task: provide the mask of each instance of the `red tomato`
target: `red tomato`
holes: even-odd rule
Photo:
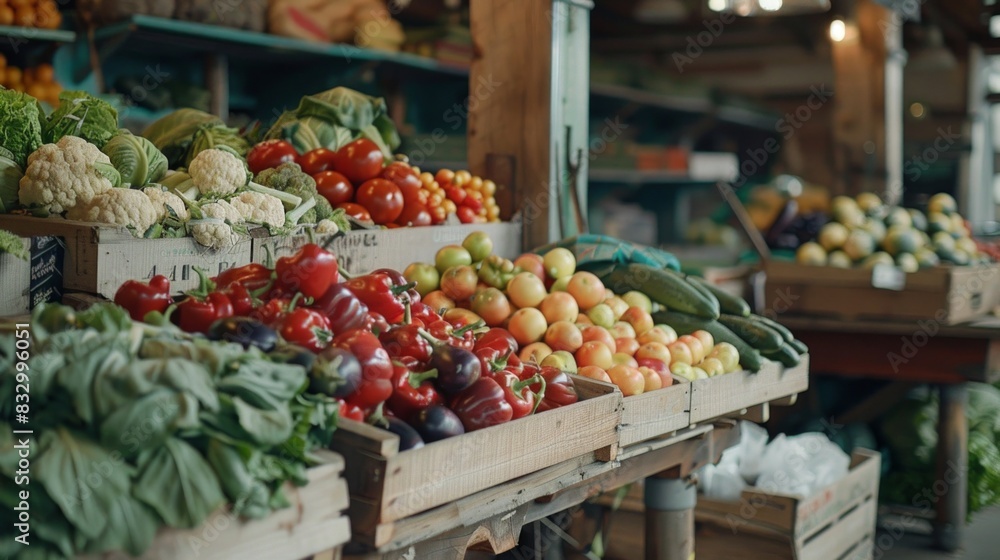
[[[399,187],[407,204],[418,199],[422,184],[418,175],[409,164],[402,162],[394,162],[385,167],[381,174],[381,178],[391,181]]]
[[[457,215],[462,224],[474,223],[476,216],[475,211],[470,208],[466,206],[461,206],[457,208]]]
[[[331,168],[334,166],[336,152],[325,148],[317,148],[298,156],[296,161],[301,167],[303,172],[311,176]]]
[[[418,201],[407,200],[404,193],[404,205],[402,213],[396,220],[397,223],[404,226],[428,226],[432,224],[431,216],[425,205]]]
[[[287,162],[294,162],[299,155],[292,144],[284,140],[278,139],[272,139],[257,144],[251,149],[247,155],[247,161],[250,171],[255,174],[259,173],[264,170],[276,167]]]
[[[359,184],[378,176],[382,169],[384,157],[378,146],[373,142],[365,138],[360,138],[347,144],[335,152],[333,168],[344,175],[354,184]]]
[[[327,170],[315,174],[313,177],[316,182],[318,192],[329,201],[331,205],[335,206],[341,203],[351,201],[354,194],[354,187],[343,175],[335,171]]]
[[[372,221],[371,215],[366,208],[358,204],[350,202],[345,202],[337,205],[336,207],[344,209],[347,215],[352,217],[357,220],[362,221]]]
[[[385,224],[395,221],[402,213],[404,204],[402,192],[394,183],[385,179],[375,178],[364,182],[356,191],[356,201],[370,211],[373,221],[377,224]]]

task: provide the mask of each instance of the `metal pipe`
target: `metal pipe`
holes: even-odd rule
[[[889,205],[897,205],[902,203],[903,191],[903,169],[904,165],[903,144],[903,124],[904,108],[903,85],[903,70],[906,63],[907,55],[902,42],[902,25],[889,25],[885,30],[886,61],[884,74],[885,112],[885,136],[886,178],[885,203]]]
[[[644,482],[645,526],[645,560],[690,560],[694,553],[694,509],[697,502],[697,491],[694,483],[686,479],[647,477]]]

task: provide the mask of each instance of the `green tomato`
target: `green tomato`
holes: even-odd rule
[[[547,366],[552,366],[566,372],[573,373],[577,373],[577,364],[573,355],[566,351],[555,351],[544,358],[540,365],[544,367]]]
[[[544,269],[547,275],[551,278],[557,280],[570,277],[575,272],[576,264],[576,260],[572,252],[564,248],[560,247],[551,250],[544,255],[543,260]]]
[[[693,381],[697,378],[694,373],[691,365],[683,362],[675,362],[670,365],[669,369],[672,374],[683,378],[689,381]]]
[[[458,245],[448,245],[443,247],[436,253],[435,260],[435,265],[439,273],[443,274],[448,269],[454,267],[471,265],[473,261],[469,251],[463,247]]]
[[[652,301],[647,295],[641,292],[632,290],[620,297],[631,307],[639,307],[648,313],[652,313]]]
[[[587,316],[591,321],[595,325],[610,329],[614,324],[616,320],[614,312],[609,305],[602,303],[593,307],[586,312]]]
[[[416,262],[408,265],[403,274],[408,282],[416,282],[416,290],[422,297],[433,291],[438,289],[440,280],[440,274],[434,265]]]
[[[739,370],[739,353],[736,347],[727,342],[717,342],[708,355],[709,358],[714,358],[720,361],[723,367],[725,373],[731,373]]]
[[[461,246],[466,249],[471,256],[473,262],[478,262],[484,260],[492,254],[494,245],[487,233],[480,231],[475,231],[467,236]]]
[[[561,292],[566,292],[571,278],[570,276],[566,276],[558,279],[553,283],[550,289],[550,293]]]

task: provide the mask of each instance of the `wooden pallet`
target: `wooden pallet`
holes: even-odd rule
[[[309,484],[300,488],[290,485],[285,489],[292,506],[275,511],[266,518],[258,520],[242,520],[233,518],[225,508],[213,513],[202,526],[189,530],[165,529],[160,531],[149,550],[137,560],[230,560],[234,558],[266,558],[270,560],[299,560],[317,555],[317,560],[339,558],[342,546],[350,539],[350,522],[344,514],[349,502],[347,484],[341,475],[344,469],[344,461],[338,454],[324,451],[320,453],[324,463],[308,470]],[[78,560],[136,560],[125,553],[108,553],[103,555],[87,556]]]
[[[786,368],[778,363],[767,360],[759,372],[753,373],[746,371],[725,374],[691,382],[691,395],[690,422],[697,423],[741,412],[750,408],[804,392],[808,387],[809,354],[803,356],[800,364],[792,368]]]
[[[400,452],[398,435],[357,422],[343,421],[335,434],[331,448],[344,456],[348,469],[346,475],[351,493],[351,516],[355,542],[377,549],[396,539],[416,516],[528,475],[537,474],[547,480],[546,469],[581,468],[590,462],[612,462],[617,455],[623,396],[616,387],[582,378],[574,381],[581,399],[578,403],[427,445],[421,448]],[[495,500],[505,499],[498,489]]]

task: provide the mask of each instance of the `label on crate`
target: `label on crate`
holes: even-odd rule
[[[901,269],[891,265],[882,264],[878,264],[873,267],[872,274],[872,286],[875,288],[897,291],[901,291],[905,288],[906,278],[906,273]]]
[[[61,300],[63,290],[63,264],[65,248],[60,239],[56,237],[40,236],[31,238],[30,278],[29,287],[30,300],[28,305],[32,308],[42,303]]]

